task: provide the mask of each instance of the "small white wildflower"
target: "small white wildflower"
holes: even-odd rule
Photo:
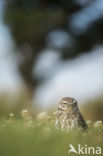
[[[24,121],[24,126],[27,127],[32,127],[33,126],[32,117],[30,115],[28,110],[26,109],[25,109],[21,111],[21,115]]]
[[[43,113],[39,113],[37,116],[37,120],[42,121],[46,121],[52,118],[47,114],[49,113],[45,112],[41,112]]]
[[[94,124],[94,127],[99,127],[103,126],[103,121],[99,120],[98,122],[97,120]]]
[[[21,112],[21,116],[24,117],[28,116],[29,114],[28,110],[24,109],[26,110],[22,110]]]
[[[10,118],[14,118],[14,114],[12,113],[10,113]]]
[[[14,121],[14,114],[12,113],[9,114],[10,117],[8,121],[6,122],[9,123],[13,123]]]

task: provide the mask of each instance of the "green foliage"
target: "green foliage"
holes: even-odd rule
[[[103,138],[102,140],[103,134],[103,128],[101,128],[101,132],[99,132],[100,128],[99,129],[89,129],[87,133],[83,133],[74,131],[66,132],[61,132],[60,130],[56,130],[54,127],[54,125],[52,125],[49,123],[41,125],[37,126],[37,122],[35,121],[33,121],[33,125],[30,127],[26,127],[26,124],[24,127],[24,121],[22,120],[16,120],[12,123],[9,123],[5,120],[0,120],[0,155],[3,156],[49,156],[66,156],[68,155],[69,145],[70,144],[74,145],[75,148],[79,144],[83,145],[82,146],[86,144],[89,146],[94,146],[94,147],[98,146],[102,147],[103,143]]]
[[[53,11],[49,11],[49,14],[47,10],[40,9],[36,10],[34,10],[30,11],[26,10],[10,9],[6,15],[6,22],[10,24],[12,26],[13,34],[14,38],[16,38],[16,42],[19,44],[27,43],[31,45],[32,48],[36,48],[37,45],[34,46],[35,41],[36,43],[39,42],[38,46],[40,46],[41,42],[40,39],[42,36],[44,40],[44,36],[52,29],[56,27],[57,27],[61,26],[64,21],[64,18],[65,14],[61,14],[63,13],[59,10],[59,11],[54,10],[54,13]],[[13,23],[10,22],[14,21],[13,22]]]
[[[17,98],[12,99],[12,101],[10,96],[1,96],[0,99],[0,156],[49,156],[68,156],[69,144],[73,144],[76,148],[79,143],[82,146],[86,145],[95,147],[99,146],[102,147],[103,143],[103,125],[101,124],[95,124],[96,126],[91,122],[88,127],[89,127],[87,132],[75,131],[74,130],[67,132],[55,129],[54,122],[55,124],[55,117],[52,112],[49,118],[48,113],[42,113],[42,115],[38,114],[36,117],[34,116],[31,117],[32,112],[37,112],[36,108],[31,107],[32,111],[30,110],[30,106],[31,104],[29,96],[25,94],[22,95],[18,95]],[[84,107],[84,113],[85,117],[93,120],[97,119],[102,119],[102,115],[101,118],[100,117],[98,111],[103,108],[102,101],[101,99],[94,101],[88,108],[88,105]],[[99,102],[100,105],[96,105],[96,101],[100,101]],[[9,115],[11,112],[15,114],[14,115],[14,117],[12,113],[9,119]],[[24,109],[28,109],[30,111],[28,111]],[[93,115],[94,111],[96,113]],[[22,112],[22,117],[21,114],[21,110]],[[86,115],[85,113],[86,111],[87,113]]]

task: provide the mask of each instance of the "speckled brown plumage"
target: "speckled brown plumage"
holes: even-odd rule
[[[69,97],[65,97],[63,98],[59,101],[58,106],[56,117],[55,127],[56,125],[56,127],[61,129],[62,130],[69,130],[74,128],[75,129],[79,128],[82,129],[87,129],[87,125],[84,119],[83,118],[82,114],[81,114],[77,105],[77,101],[73,98]]]

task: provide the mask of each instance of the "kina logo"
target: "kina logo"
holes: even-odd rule
[[[87,146],[86,144],[83,146],[82,146],[79,144],[78,143],[76,150],[75,147],[71,144],[69,144],[69,149],[68,154],[72,153],[79,154],[91,154],[89,155],[93,154],[100,155],[102,154],[102,148],[98,146],[96,147],[90,146],[92,147]]]

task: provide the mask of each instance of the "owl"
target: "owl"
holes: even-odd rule
[[[55,124],[56,128],[58,128],[62,130],[67,130],[67,131],[71,129],[80,129],[85,130],[87,129],[87,125],[82,115],[79,110],[77,103],[77,101],[73,98],[69,97],[66,97],[62,98],[59,102],[59,103],[56,115],[56,120]]]

